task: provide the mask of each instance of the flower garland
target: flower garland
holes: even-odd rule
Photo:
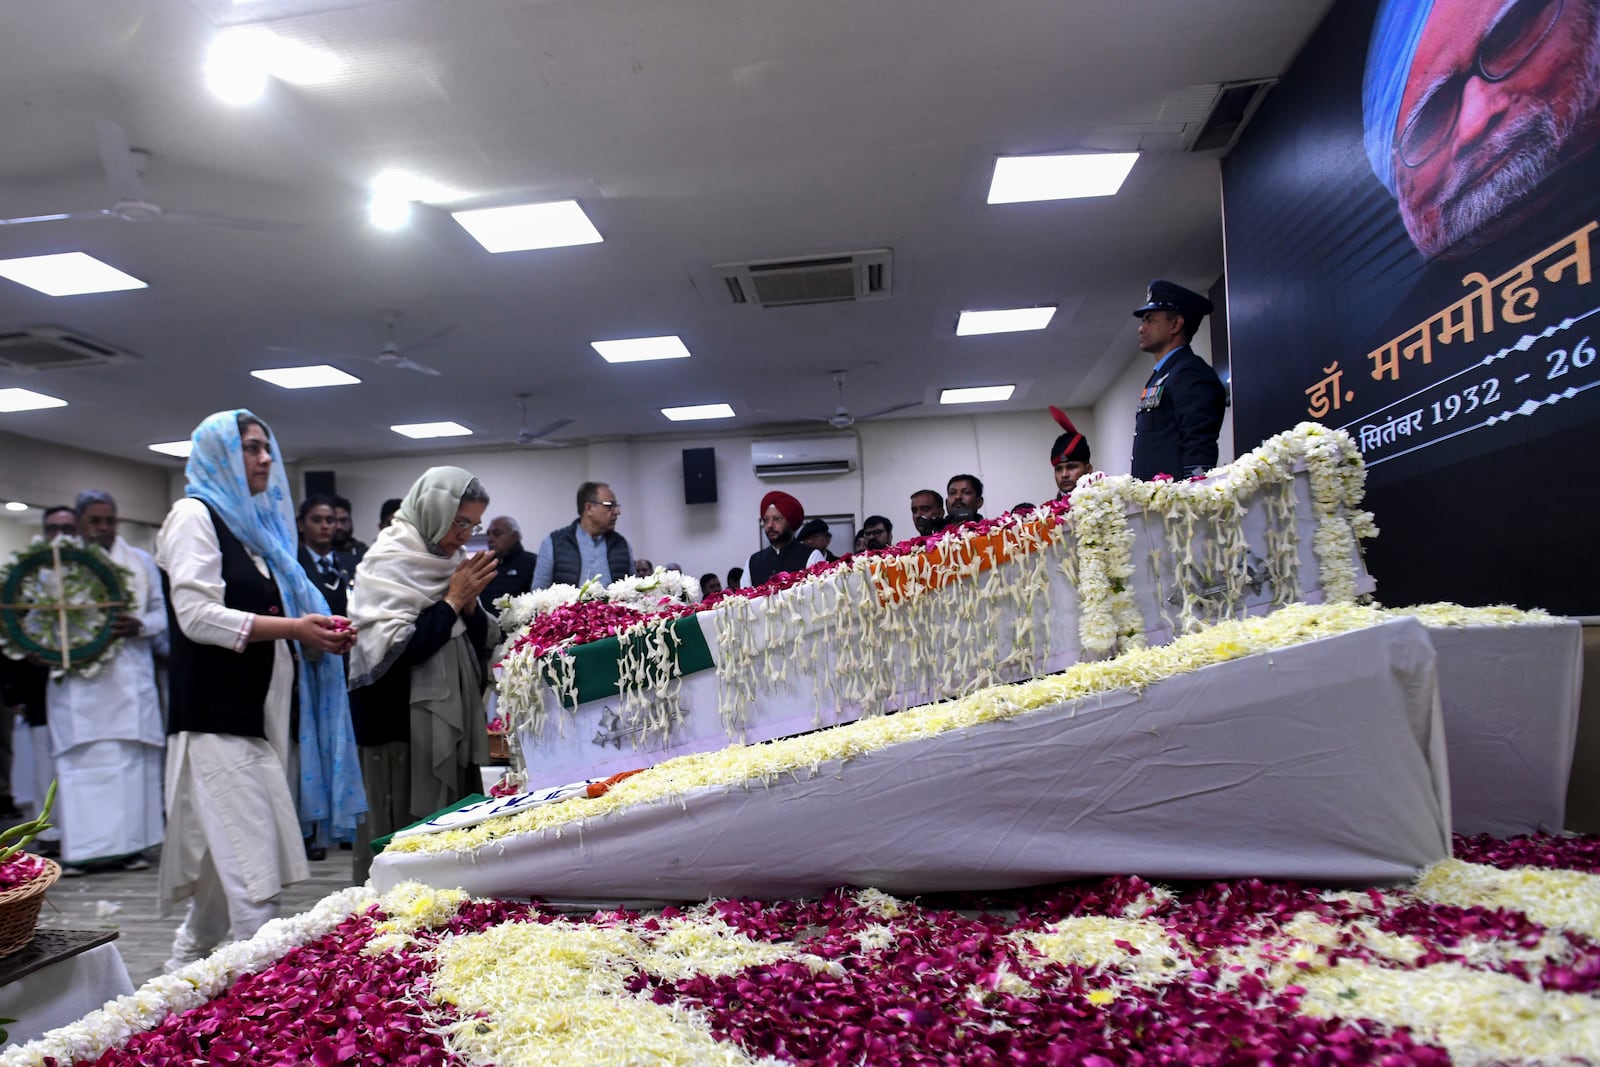
[[[97,544],[63,536],[50,542],[38,537],[26,548],[13,554],[11,562],[0,573],[0,644],[0,652],[14,660],[36,655],[50,663],[53,679],[71,675],[88,678],[95,676],[120,648],[122,641],[111,629],[116,613],[110,605],[121,604],[131,611],[132,573],[116,562]]]
[[[299,920],[278,920],[221,966],[217,957],[152,982],[80,1022],[0,1055],[0,1066],[222,1062],[401,1065],[698,1064],[1005,1064],[1378,1063],[1428,1066],[1591,1062],[1600,1057],[1600,942],[1590,935],[1600,881],[1600,837],[1534,836],[1515,839],[1457,838],[1457,855],[1404,887],[1349,892],[1249,879],[1165,887],[1128,875],[949,900],[900,900],[869,888],[792,901],[720,900],[643,915],[621,910],[563,917],[535,904],[479,900],[410,883],[378,898],[357,889],[332,895]]]

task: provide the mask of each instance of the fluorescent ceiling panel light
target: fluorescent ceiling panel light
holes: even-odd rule
[[[67,406],[67,401],[23,388],[0,388],[0,413],[6,413],[53,408]]]
[[[940,404],[953,404],[995,402],[1007,400],[1011,397],[1015,388],[1014,384],[990,386],[946,389],[940,393]]]
[[[254,370],[250,372],[252,376],[285,389],[298,389],[359,384],[360,379],[329,365],[307,366]]]
[[[452,217],[488,251],[493,253],[599,243],[603,240],[576,200],[561,201],[452,212]]]
[[[149,450],[166,455],[181,458],[186,458],[191,454],[193,445],[191,438],[184,440],[156,443],[148,445]]]
[[[56,254],[0,260],[0,276],[52,296],[63,296],[146,288],[148,284],[81,251]]]
[[[608,363],[622,363],[668,359],[687,358],[691,355],[678,336],[664,336],[590,342],[592,346]]]
[[[731,406],[725,403],[700,405],[659,409],[670,421],[691,421],[730,418],[735,417],[735,413]]]
[[[393,425],[389,428],[396,433],[414,439],[423,439],[465,436],[472,435],[473,431],[453,421]]]
[[[315,86],[332,82],[344,72],[345,64],[336,54],[274,33],[258,29],[253,32],[254,43],[262,64],[268,73],[289,84],[300,86]]]
[[[5,505],[5,510],[13,512],[23,512],[28,510],[28,505],[20,501],[8,501]]]
[[[959,316],[956,331],[957,336],[966,336],[999,333],[1041,330],[1048,326],[1057,308],[1052,306],[974,311],[962,311]]]
[[[989,204],[1025,202],[1115,195],[1140,154],[1136,153],[1100,153],[999,157],[996,162],[988,200]]]

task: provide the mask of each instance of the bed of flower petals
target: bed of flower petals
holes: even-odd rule
[[[1600,1053],[1600,837],[1457,838],[1456,854],[1404,888],[1341,890],[1250,880],[1165,886],[1122,876],[997,894],[899,900],[872,890],[842,890],[816,901],[721,900],[648,914],[611,910],[573,918],[527,903],[469,900],[459,892],[405,885],[191,1010],[175,1013],[90,1062],[109,1065],[202,1063],[333,1064],[760,1063],[821,1064],[1345,1064],[1414,1065],[1594,1062]]]

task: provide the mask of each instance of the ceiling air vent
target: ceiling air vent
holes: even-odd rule
[[[891,294],[892,254],[888,248],[801,258],[718,264],[712,269],[725,283],[730,301],[737,306],[774,307],[883,299]]]
[[[0,367],[15,370],[43,371],[101,365],[135,359],[132,354],[59,327],[39,326],[20,330],[0,332]]]
[[[1185,145],[1185,151],[1196,152],[1231,149],[1271,88],[1276,84],[1276,79],[1265,79],[1221,84],[1208,114]]]

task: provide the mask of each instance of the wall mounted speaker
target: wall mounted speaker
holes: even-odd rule
[[[317,495],[330,496],[336,495],[336,477],[334,471],[322,471],[306,470],[304,474],[304,491],[307,498]]]
[[[707,447],[682,450],[685,497],[685,504],[717,503],[718,498],[714,448]]]

